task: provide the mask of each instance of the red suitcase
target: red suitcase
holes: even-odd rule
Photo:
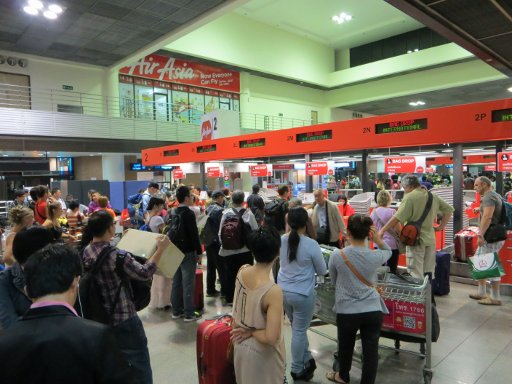
[[[467,261],[468,258],[474,255],[478,246],[478,240],[479,228],[477,227],[472,226],[465,228],[456,234],[454,239],[455,249],[455,257],[460,261]]]
[[[204,299],[203,278],[203,271],[200,269],[196,269],[195,281],[194,298],[194,307],[196,311],[203,311],[204,307]]]
[[[227,353],[231,334],[232,324],[232,317],[228,315],[212,320],[207,320],[200,324],[197,331],[197,364],[199,380],[199,384],[235,384],[236,382],[234,370],[234,366],[227,360]]]

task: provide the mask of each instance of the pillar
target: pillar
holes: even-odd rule
[[[455,210],[453,217],[453,233],[458,233],[463,227],[463,211],[464,207],[463,202],[463,173],[462,169],[463,165],[463,149],[461,144],[457,144],[453,146],[453,206]]]

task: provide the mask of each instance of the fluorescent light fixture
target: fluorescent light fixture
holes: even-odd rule
[[[512,92],[512,87],[511,87],[507,89],[509,92]]]
[[[338,15],[331,16],[333,17],[330,19],[338,24],[340,24],[346,21],[350,21],[352,18],[352,16],[344,12],[343,12]]]
[[[38,0],[28,0],[28,4],[29,6],[34,8],[38,10],[42,9],[44,6],[42,2]]]
[[[4,154],[3,157],[9,157],[9,155],[8,154]]]
[[[56,4],[52,4],[48,6],[48,10],[55,13],[55,14],[59,14],[63,12],[63,8]]]
[[[34,16],[38,14],[38,9],[31,6],[25,6],[23,9],[27,14],[34,15]]]
[[[57,14],[49,10],[47,10],[43,12],[43,15],[47,18],[52,20],[57,18],[58,16]]]
[[[401,155],[412,156],[427,156],[436,155],[439,153],[432,151],[427,151],[425,152],[407,152],[401,153]]]
[[[426,103],[420,100],[413,102],[409,102],[409,105],[412,106],[422,106],[426,104]]]

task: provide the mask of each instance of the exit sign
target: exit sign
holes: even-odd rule
[[[69,85],[62,85],[62,89],[65,90],[73,90],[74,88],[73,86]]]

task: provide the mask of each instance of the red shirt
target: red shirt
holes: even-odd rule
[[[36,202],[34,214],[35,219],[38,223],[42,225],[47,218],[47,207],[46,201],[42,201],[37,203]]]

